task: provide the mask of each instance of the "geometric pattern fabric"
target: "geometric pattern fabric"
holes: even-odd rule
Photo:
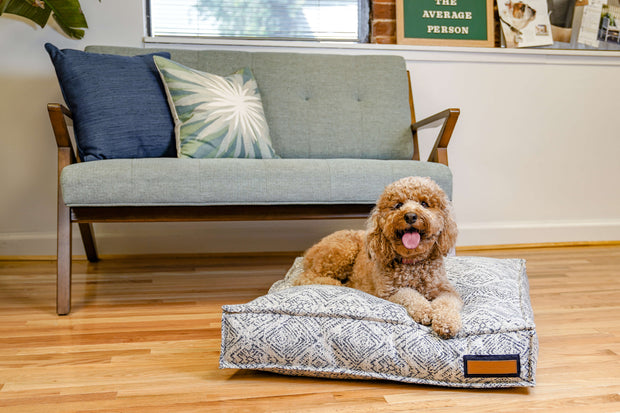
[[[431,328],[414,322],[402,306],[352,288],[318,285],[292,287],[292,282],[302,271],[302,259],[298,257],[284,279],[276,282],[267,294],[248,303],[223,306],[220,367],[262,370],[285,374],[333,378],[383,379],[411,383],[459,387],[484,388],[534,386],[538,347],[538,343],[529,295],[529,287],[524,260],[475,257],[447,257],[445,263],[448,277],[463,298],[462,329],[454,338],[445,340],[436,335]],[[484,367],[474,375],[473,368],[472,359]]]

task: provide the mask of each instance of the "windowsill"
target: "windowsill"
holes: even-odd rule
[[[593,65],[620,65],[620,50],[570,49],[526,48],[521,49],[513,48],[446,47],[442,46],[417,46],[390,44],[381,44],[296,41],[256,40],[218,39],[179,37],[144,37],[145,47],[163,47],[170,46],[181,47],[257,49],[265,50],[276,49],[307,49],[317,52],[324,51],[328,53],[339,50],[346,51],[355,54],[372,52],[403,55],[406,59],[430,61],[506,62],[539,62],[561,64],[582,64],[586,61]]]

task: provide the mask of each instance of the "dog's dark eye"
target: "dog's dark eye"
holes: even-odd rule
[[[396,209],[400,209],[403,205],[403,203],[401,202],[399,202],[395,204],[393,208]]]
[[[419,203],[422,205],[421,206],[425,208],[429,208],[429,204],[427,202],[423,201]]]

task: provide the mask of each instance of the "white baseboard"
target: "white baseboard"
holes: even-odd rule
[[[236,222],[169,223],[94,224],[99,253],[106,255],[143,254],[181,254],[303,251],[324,236],[338,229],[359,229],[364,227],[364,220],[328,220],[324,221],[282,221]],[[458,247],[471,246],[576,242],[620,241],[620,219],[613,220],[579,221],[463,223],[459,225]],[[0,256],[54,256],[56,252],[56,232],[33,232],[29,233],[0,233]],[[73,255],[85,255],[77,227],[73,229]]]
[[[327,220],[325,221],[302,221],[200,222],[161,223],[93,224],[97,246],[100,253],[106,255],[143,254],[176,254],[259,252],[303,251],[324,236],[336,230],[347,228],[363,228],[364,220]],[[38,233],[8,233],[0,234],[0,256],[54,256],[56,252],[56,232],[40,232]],[[73,226],[73,255],[85,255],[77,225]]]
[[[609,220],[534,222],[504,222],[470,223],[459,225],[459,233],[458,246],[527,244],[573,242],[620,241],[620,219]]]
[[[22,256],[51,256],[56,254],[56,233],[46,232],[31,232],[27,233],[0,233],[0,256],[9,256],[13,257]],[[81,243],[80,239],[74,237],[74,242],[75,254],[84,254],[84,249],[77,243]]]

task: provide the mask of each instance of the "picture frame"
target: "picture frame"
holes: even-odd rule
[[[494,29],[493,0],[396,0],[396,14],[397,44],[412,45],[483,47],[494,47]]]

